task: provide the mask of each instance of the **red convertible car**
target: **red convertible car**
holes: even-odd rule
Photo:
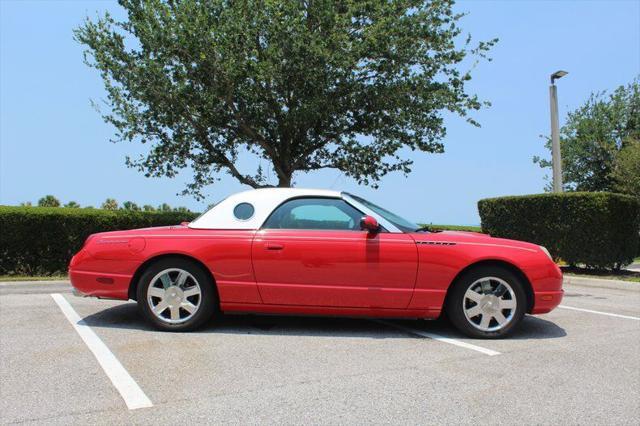
[[[563,296],[561,272],[545,248],[530,243],[496,238],[473,232],[433,232],[408,221],[360,197],[344,192],[317,190],[273,188],[248,191],[230,196],[190,223],[177,226],[100,233],[89,236],[82,248],[71,260],[69,274],[77,295],[137,301],[141,313],[158,329],[179,331],[196,329],[218,312],[326,315],[435,319],[444,312],[459,330],[472,337],[492,338],[505,336],[514,329],[526,313],[537,314],[549,312],[559,304]]]

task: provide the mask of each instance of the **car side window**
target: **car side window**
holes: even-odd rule
[[[341,199],[323,198],[298,198],[286,202],[275,209],[263,225],[264,229],[301,229],[324,230],[360,230],[360,223],[363,213],[359,211]]]

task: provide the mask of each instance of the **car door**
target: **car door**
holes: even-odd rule
[[[256,279],[263,302],[267,304],[364,308],[406,308],[411,298],[415,283],[417,267],[417,249],[414,241],[407,234],[386,232],[370,233],[360,229],[359,223],[363,214],[341,198],[304,197],[289,200],[277,207],[256,235],[252,245],[252,260]]]

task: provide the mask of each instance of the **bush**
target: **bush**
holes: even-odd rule
[[[184,221],[192,221],[198,214],[189,212],[163,212],[111,211],[95,209],[73,209],[0,206],[0,275],[12,274],[37,275],[47,275],[66,272],[70,259],[81,247],[86,238],[91,234],[99,232],[157,226],[174,225]]]
[[[504,197],[480,200],[478,205],[483,231],[493,236],[527,241],[545,246],[555,259],[561,259],[572,265],[583,264],[588,267],[617,269],[632,262],[638,251],[640,223],[640,204],[635,198],[625,195],[601,192],[574,192],[570,193]]]

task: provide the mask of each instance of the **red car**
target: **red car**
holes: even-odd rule
[[[486,338],[503,337],[514,329],[526,313],[537,314],[549,312],[560,303],[563,295],[561,273],[545,248],[530,243],[496,238],[473,232],[434,232],[410,222],[360,197],[336,191],[274,188],[248,191],[230,196],[190,223],[176,226],[92,234],[71,261],[69,275],[77,295],[137,301],[142,314],[158,329],[178,331],[195,329],[219,312],[326,315],[435,319],[445,312],[455,326],[469,336]]]

